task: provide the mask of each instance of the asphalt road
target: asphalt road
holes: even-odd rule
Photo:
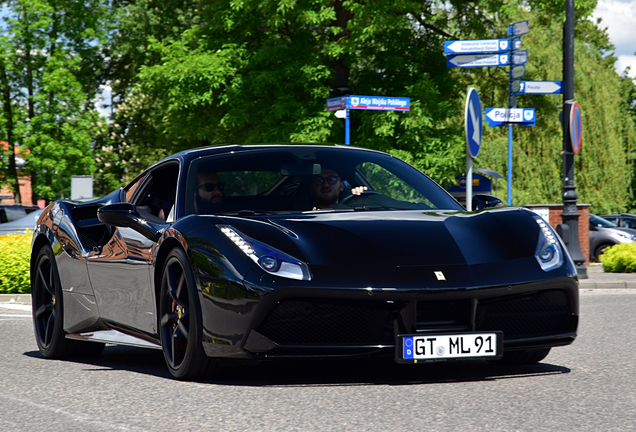
[[[295,362],[254,365],[228,364],[221,367],[215,379],[202,383],[181,382],[171,379],[164,365],[161,352],[127,347],[108,346],[98,359],[77,361],[52,361],[41,358],[34,341],[28,306],[0,304],[0,431],[197,431],[201,430],[298,431],[588,431],[623,431],[636,430],[636,289],[602,290],[582,290],[579,337],[572,346],[554,349],[542,363],[528,367],[496,367],[484,362],[472,362],[398,366],[391,362]]]

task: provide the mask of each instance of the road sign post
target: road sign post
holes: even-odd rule
[[[528,49],[522,50],[521,36],[529,32],[529,26],[528,21],[522,21],[509,25],[508,30],[508,39],[467,40],[461,41],[445,41],[444,53],[447,57],[447,68],[464,68],[487,67],[510,66],[509,73],[509,95],[508,108],[504,108],[503,120],[494,119],[488,119],[489,126],[501,126],[508,125],[509,129],[508,158],[508,205],[512,205],[512,125],[529,126],[535,126],[535,115],[534,110],[526,112],[522,111],[518,121],[512,112],[517,106],[517,95],[521,89],[520,79],[525,75],[525,65],[528,61]],[[470,168],[468,165],[472,160],[467,153],[467,172]],[[493,116],[502,114],[497,111],[492,113]],[[496,108],[492,110],[500,110]]]
[[[562,153],[563,167],[563,188],[562,199],[563,203],[562,222],[557,228],[567,247],[571,257],[577,268],[579,278],[587,278],[587,270],[584,264],[586,260],[581,251],[579,237],[579,215],[577,207],[578,194],[574,182],[574,156],[581,148],[582,129],[580,112],[580,108],[574,100],[574,29],[575,17],[574,0],[565,0],[565,19],[563,43],[563,81],[564,85],[563,94],[563,149]],[[574,121],[574,126],[570,123]]]
[[[477,90],[473,88],[468,88],[465,109],[465,133],[467,145],[466,159],[467,163],[466,174],[466,210],[472,211],[472,159],[476,157],[480,151],[482,138],[483,126],[481,103]]]

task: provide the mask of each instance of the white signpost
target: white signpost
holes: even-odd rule
[[[563,94],[563,81],[522,81],[520,87],[519,94]]]

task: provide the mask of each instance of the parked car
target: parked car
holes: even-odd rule
[[[540,362],[555,347],[571,344],[576,338],[579,310],[577,270],[557,235],[543,219],[527,209],[499,207],[468,213],[450,194],[417,169],[386,153],[346,146],[326,145],[232,145],[189,150],[169,157],[146,170],[125,187],[93,202],[56,201],[47,207],[37,223],[31,254],[32,308],[36,342],[44,358],[99,355],[105,343],[119,343],[162,350],[169,372],[178,379],[195,379],[209,374],[218,358],[262,360],[359,357],[385,355],[402,364],[474,359],[523,364]]]
[[[0,224],[11,222],[21,218],[30,213],[38,210],[37,206],[24,205],[16,204],[0,204]]]
[[[35,211],[31,212],[20,218],[16,220],[9,222],[0,224],[0,235],[8,234],[13,233],[24,233],[28,230],[35,230],[36,223],[43,210],[44,209],[38,209]]]
[[[607,248],[620,243],[630,243],[636,240],[636,229],[623,228],[619,227],[615,223],[596,215],[590,213],[589,218],[590,227],[589,230],[590,254],[590,260],[598,262],[600,257]]]
[[[619,227],[623,228],[636,229],[636,214],[623,213],[619,215],[606,215],[601,217],[609,221],[615,223]]]

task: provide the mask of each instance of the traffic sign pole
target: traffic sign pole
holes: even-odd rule
[[[444,48],[448,68],[464,68],[510,66],[509,73],[509,100],[507,109],[502,107],[503,113],[497,108],[486,109],[486,116],[490,126],[499,126],[508,125],[508,206],[512,205],[512,140],[513,134],[512,125],[529,126],[535,126],[535,116],[534,109],[516,110],[517,102],[517,95],[520,91],[521,84],[520,80],[525,74],[525,65],[528,61],[528,49],[521,50],[521,36],[529,32],[529,24],[527,20],[511,24],[508,28],[508,39],[469,40],[459,41],[446,41]],[[469,156],[467,151],[467,164],[466,207],[470,211],[472,204],[472,180],[472,159],[475,155]],[[465,115],[467,130],[469,123],[468,114]],[[467,131],[467,144],[471,142]],[[487,111],[491,109],[492,117]],[[469,105],[467,97],[467,109]]]
[[[466,151],[467,168],[466,169],[466,202],[465,206],[468,211],[472,211],[472,159],[477,156],[480,150],[483,131],[483,124],[481,102],[477,90],[473,88],[468,88],[465,109],[465,133],[467,146]]]
[[[472,161],[473,159],[469,152],[467,152],[466,157],[466,202],[465,206],[467,211],[472,211],[472,195],[473,197],[472,188],[473,184],[472,165]]]
[[[350,114],[348,109],[346,110],[345,125],[345,143],[346,145],[350,145]]]
[[[579,278],[587,279],[587,270],[584,264],[586,260],[581,251],[579,237],[579,216],[577,205],[578,194],[574,182],[574,152],[572,147],[570,123],[571,119],[571,111],[575,103],[574,98],[574,27],[575,17],[574,0],[565,0],[565,18],[563,45],[563,81],[564,85],[563,96],[563,156],[563,200],[562,223],[557,228],[568,249],[569,253],[577,268]]]
[[[507,182],[507,205],[512,207],[512,184],[513,180],[512,177],[512,168],[513,160],[512,156],[513,150],[512,152],[513,134],[513,128],[510,123],[508,126],[508,168],[507,177],[508,175]]]

